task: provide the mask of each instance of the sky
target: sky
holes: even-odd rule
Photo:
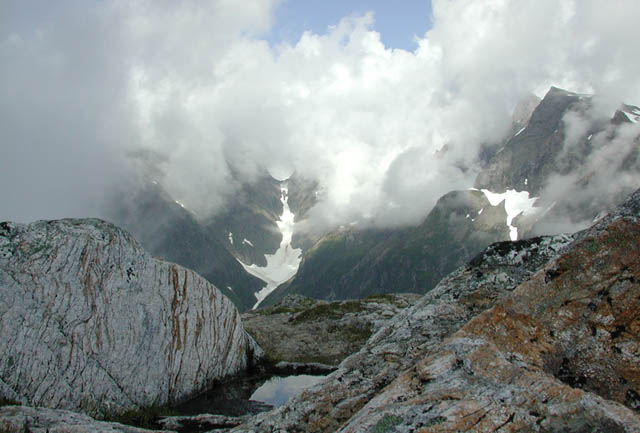
[[[157,181],[175,198],[200,217],[217,213],[235,195],[239,178],[250,182],[264,167],[280,177],[296,172],[321,181],[321,201],[310,214],[315,226],[331,226],[364,220],[380,226],[411,224],[423,219],[439,197],[450,190],[471,187],[477,171],[476,156],[482,143],[498,141],[508,130],[513,107],[531,92],[541,96],[552,86],[601,95],[602,110],[612,110],[622,101],[640,104],[640,67],[636,30],[640,7],[638,0],[483,0],[432,0],[432,4],[417,2],[321,2],[301,2],[274,0],[231,1],[109,0],[89,2],[80,0],[0,2],[0,197],[0,220],[29,221],[40,219],[105,215],[111,191]]]
[[[374,12],[375,22],[372,28],[380,34],[381,42],[388,48],[396,48],[412,51],[418,46],[417,40],[422,37],[431,26],[431,0],[404,0],[392,2],[383,0],[327,0],[323,1],[303,0],[287,0],[276,7],[274,25],[266,37],[270,43],[275,44],[286,42],[293,44],[298,41],[303,32],[308,31],[317,34],[325,34],[330,26],[335,26],[342,18],[352,16],[361,16],[369,12]]]

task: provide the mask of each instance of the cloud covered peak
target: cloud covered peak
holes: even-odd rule
[[[373,28],[373,14],[345,18],[323,34],[305,33],[293,44],[271,45],[262,37],[273,24],[276,1],[229,2],[109,1],[82,5],[70,0],[50,6],[48,1],[0,5],[0,80],[8,95],[0,100],[0,129],[6,157],[0,161],[1,182],[14,186],[3,194],[3,219],[27,220],[101,213],[97,204],[106,189],[125,178],[159,179],[172,196],[200,215],[216,212],[235,191],[234,177],[251,180],[265,167],[281,177],[293,171],[319,180],[323,187],[322,200],[309,215],[321,226],[364,221],[384,226],[419,222],[444,192],[471,186],[477,173],[474,165],[481,145],[500,140],[511,126],[511,115],[517,103],[532,91],[541,97],[551,85],[608,96],[602,105],[640,102],[640,61],[636,54],[635,17],[640,16],[640,5],[634,0],[621,0],[604,7],[596,0],[567,0],[433,1],[433,28],[422,37],[415,52],[386,48]]]

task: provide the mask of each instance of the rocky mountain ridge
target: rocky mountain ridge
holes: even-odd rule
[[[343,229],[327,234],[306,252],[296,277],[276,290],[262,305],[272,305],[290,292],[321,299],[343,299],[363,297],[373,293],[406,292],[427,293],[445,276],[493,242],[514,238],[512,231],[516,229],[520,238],[578,230],[587,227],[601,212],[614,209],[636,186],[635,180],[640,174],[640,164],[637,155],[640,148],[640,132],[635,125],[639,109],[625,104],[610,117],[595,109],[594,97],[552,87],[541,101],[529,97],[514,111],[512,133],[503,142],[487,146],[483,154],[482,168],[475,181],[475,189],[495,193],[524,194],[535,203],[530,213],[504,217],[511,205],[508,200],[490,206],[479,191],[453,191],[443,196],[419,226],[395,230],[373,229]],[[614,181],[607,179],[606,173],[616,171],[620,176]],[[510,222],[509,228],[505,227],[505,220]]]
[[[528,216],[519,215],[512,221],[522,237],[573,231],[586,227],[601,211],[613,209],[634,187],[633,179],[640,173],[640,134],[631,128],[640,116],[640,108],[623,104],[613,115],[600,109],[596,97],[551,87],[542,100],[530,94],[515,107],[509,132],[501,142],[484,144],[478,156],[475,187],[498,193],[527,191],[537,199],[535,212]],[[259,305],[273,305],[290,292],[328,300],[365,297],[372,293],[407,292],[424,293],[434,287],[439,280],[492,242],[508,239],[497,222],[479,224],[478,212],[489,208],[475,199],[477,206],[465,204],[451,208],[443,203],[455,195],[471,195],[465,191],[452,192],[444,196],[420,226],[394,230],[350,227],[320,233],[304,220],[318,200],[322,200],[322,180],[304,179],[304,173],[296,173],[288,181],[291,211],[296,215],[292,246],[306,252],[297,276],[276,290]],[[231,298],[242,312],[255,306],[257,293],[265,286],[264,282],[242,270],[239,261],[247,265],[266,266],[266,255],[274,254],[282,238],[276,223],[282,210],[279,194],[280,184],[265,170],[250,182],[230,179],[237,192],[214,217],[198,218],[165,193],[158,193],[159,184],[145,189],[134,200],[118,199],[112,220],[131,231],[152,253],[196,270]],[[469,217],[469,221],[434,222],[434,216],[443,212]],[[612,182],[601,173],[616,170],[620,175]],[[455,231],[460,229],[469,236],[461,240]],[[436,254],[436,250],[453,252],[444,256]],[[435,240],[440,231],[447,234]]]
[[[157,183],[150,182],[131,196],[126,193],[114,200],[109,219],[133,234],[143,247],[153,255],[179,264],[195,271],[217,287],[242,310],[249,308],[255,301],[254,293],[260,290],[263,284],[261,280],[246,273],[241,265],[230,251],[229,231],[216,230],[199,220],[190,212],[178,203]]]

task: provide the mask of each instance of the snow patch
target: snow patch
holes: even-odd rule
[[[633,123],[638,123],[638,122],[640,119],[640,112],[639,112],[636,110],[632,110],[630,111],[625,111],[623,112],[629,120]]]
[[[533,206],[537,199],[537,197],[529,198],[529,191],[524,191],[508,190],[504,193],[494,193],[485,189],[480,190],[483,192],[492,206],[496,206],[504,202],[505,209],[507,213],[506,223],[510,231],[510,238],[512,241],[518,239],[518,234],[517,227],[512,226],[513,221],[519,214],[528,215],[537,212]]]
[[[183,208],[185,208],[184,203],[183,205],[180,201],[176,200],[175,199],[175,203],[176,203],[182,207]]]
[[[233,233],[231,232],[229,232],[228,237],[230,243],[232,246],[234,242],[233,239]]]
[[[528,178],[525,178],[524,184],[527,185],[528,185]]]
[[[231,291],[232,292],[233,292],[233,288],[231,286],[227,286],[227,289]]]
[[[247,244],[252,247],[254,247],[253,243],[248,240],[249,239],[244,238],[242,242],[243,246],[245,244]]]
[[[288,188],[285,182],[281,187],[281,201],[283,204],[283,212],[279,221],[276,222],[282,234],[282,240],[278,249],[273,255],[267,254],[265,256],[267,263],[266,267],[260,267],[256,265],[246,265],[240,261],[245,270],[249,273],[263,280],[267,285],[255,294],[257,301],[253,308],[256,309],[263,300],[281,284],[293,277],[297,272],[301,260],[302,250],[291,246],[292,237],[294,225],[294,215],[290,210],[288,203]]]
[[[608,214],[608,212],[604,211],[602,211],[599,213],[593,218],[592,223],[595,223],[599,221],[603,218],[607,216]]]
[[[482,208],[478,211],[478,215],[481,215],[484,209]]]
[[[526,128],[526,126],[524,127],[517,132],[514,136],[515,137],[522,133]]]

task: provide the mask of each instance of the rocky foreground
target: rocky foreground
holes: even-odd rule
[[[347,358],[329,378],[272,412],[261,414],[233,430],[237,432],[490,432],[640,432],[640,192],[636,192],[617,210],[590,229],[572,236],[558,236],[495,244],[447,278],[412,307],[399,314],[373,336],[359,352]]]
[[[332,346],[321,340],[329,337],[321,316],[329,317],[328,323],[368,327],[373,334],[359,351],[344,359],[328,379],[289,401],[284,407],[250,417],[225,418],[216,431],[251,432],[547,432],[640,432],[640,194],[638,190],[616,212],[603,218],[592,228],[571,236],[565,235],[494,244],[463,267],[446,277],[437,287],[405,310],[394,304],[380,309],[381,299],[373,301],[379,314],[367,323],[367,301],[327,304],[296,298],[265,312],[249,314],[272,361],[291,356],[309,343],[303,338],[300,346],[281,341],[297,328],[312,337],[315,329],[325,351]],[[66,431],[145,432],[122,424],[106,423],[69,412],[9,406],[0,409],[0,423],[7,431],[60,432]],[[167,417],[164,428],[173,429],[183,421]],[[274,325],[271,346],[265,320]],[[183,286],[169,281],[169,286],[178,295]],[[201,415],[210,424],[215,417]],[[246,337],[246,349],[252,346],[250,338]],[[15,246],[11,254],[21,254]]]
[[[106,416],[132,409],[161,405],[181,400],[204,389],[220,378],[243,371],[260,349],[243,329],[238,311],[230,301],[210,283],[193,272],[180,266],[153,258],[126,232],[104,221],[92,219],[43,221],[27,224],[0,223],[0,373],[0,399],[14,400],[27,405],[79,411],[89,415]],[[1,416],[9,415],[4,408]]]
[[[275,363],[283,361],[298,363],[318,363],[330,365],[337,365],[348,356],[359,350],[367,340],[393,317],[409,306],[415,304],[422,296],[414,294],[399,294],[377,295],[360,300],[338,301],[330,302],[315,300],[294,294],[288,295],[276,306],[254,311],[243,313],[242,318],[244,327],[265,352],[265,362]]]

